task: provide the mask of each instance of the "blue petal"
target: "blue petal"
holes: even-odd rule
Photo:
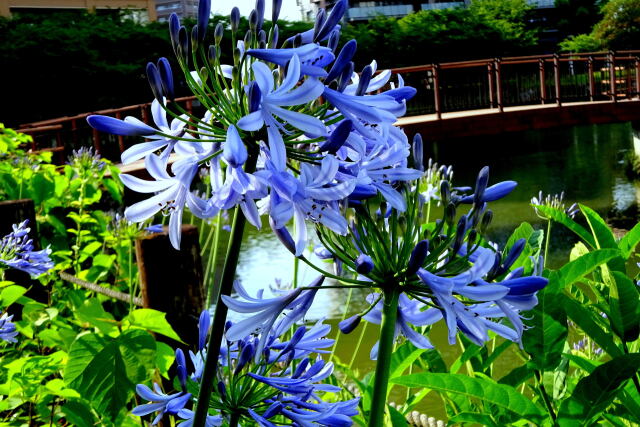
[[[237,168],[243,165],[246,161],[248,157],[247,150],[235,126],[230,125],[227,131],[227,135],[223,151],[223,156],[230,166]]]
[[[141,122],[139,124],[135,124],[107,116],[97,115],[92,115],[87,117],[87,121],[90,126],[100,131],[117,135],[132,136],[150,136],[155,134],[157,130]]]

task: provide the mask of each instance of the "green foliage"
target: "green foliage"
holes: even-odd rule
[[[604,15],[601,21],[596,24],[593,31],[594,37],[599,40],[606,46],[611,49],[628,49],[637,47],[638,40],[640,40],[640,0],[609,0],[603,7],[602,11]]]
[[[591,52],[601,51],[604,47],[601,41],[590,34],[579,34],[570,36],[559,43],[559,47],[561,51],[574,53]]]

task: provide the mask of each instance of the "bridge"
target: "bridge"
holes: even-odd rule
[[[394,73],[402,75],[406,84],[417,88],[417,94],[408,104],[407,116],[397,121],[410,135],[420,131],[425,140],[432,141],[463,137],[585,124],[623,122],[640,120],[640,50],[498,58],[417,66],[393,69]],[[91,144],[107,158],[117,159],[123,150],[139,141],[135,138],[101,134],[87,126],[85,118],[90,114],[103,114],[121,118],[127,115],[133,115],[146,122],[150,121],[149,103],[105,110],[20,125],[19,131],[33,135],[33,150],[44,149],[59,153],[61,159],[68,148]],[[190,111],[197,111],[200,106],[194,98],[177,99]]]

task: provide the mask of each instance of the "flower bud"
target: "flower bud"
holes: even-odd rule
[[[280,413],[283,407],[282,403],[278,401],[277,401],[272,404],[267,409],[262,415],[263,419],[268,419]]]
[[[445,209],[444,218],[446,224],[450,227],[453,225],[455,218],[456,212],[456,208],[455,204],[451,203],[449,203],[446,207]]]
[[[525,247],[526,243],[526,239],[522,238],[516,241],[512,246],[509,251],[502,264],[501,270],[500,274],[507,271],[515,262],[519,258],[523,251]]]
[[[484,233],[490,224],[492,220],[493,216],[493,214],[492,210],[487,210],[482,217],[482,218],[480,222],[480,226],[479,231],[482,233]]]
[[[428,253],[429,247],[429,240],[422,240],[418,242],[412,251],[410,256],[406,273],[407,276],[413,276],[423,265],[426,259]]]
[[[276,23],[278,20],[281,9],[282,4],[282,0],[273,0],[272,7],[272,16],[271,18],[272,24],[276,25]]]
[[[217,388],[220,395],[223,399],[225,399],[227,395],[225,383],[223,381],[219,381],[217,384]]]
[[[302,44],[302,38],[300,34],[298,34],[293,38],[293,42],[292,43],[294,48],[300,47]]]
[[[187,27],[181,26],[179,30],[178,37],[178,56],[188,61],[189,53],[189,39],[186,28]]]
[[[211,321],[210,313],[206,309],[201,312],[199,319],[199,333],[198,350],[202,350],[206,344],[206,339],[208,334]]]
[[[146,72],[149,83],[154,96],[156,100],[162,104],[164,104],[162,84],[160,75],[158,70],[155,64],[149,62],[146,68]]]
[[[177,371],[177,375],[183,391],[186,391],[186,383],[187,375],[186,362],[184,354],[182,350],[179,348],[175,350],[175,358]]]
[[[230,14],[230,23],[231,29],[233,33],[236,33],[238,29],[240,21],[240,12],[238,8],[239,7],[233,7]]]
[[[258,17],[257,13],[255,9],[254,9],[250,12],[249,17],[249,27],[251,31],[256,32],[257,32],[258,28]]]
[[[453,254],[457,254],[462,244],[464,237],[466,233],[467,225],[467,217],[464,215],[460,217],[457,225],[455,241],[452,250],[453,250]]]
[[[276,228],[275,223],[270,216],[269,222],[272,229],[277,238],[278,238],[288,251],[295,255],[296,253],[295,243],[289,232],[286,227]]]
[[[324,21],[322,26],[316,34],[314,31],[314,35],[313,42],[319,42],[325,39],[329,34],[341,20],[346,10],[347,6],[347,0],[340,0],[335,3],[328,17]]]
[[[160,76],[163,90],[169,99],[174,100],[174,92],[173,75],[170,64],[167,58],[162,57],[158,61],[157,66]]]
[[[342,146],[350,134],[352,129],[352,120],[342,120],[336,127],[332,132],[319,146],[320,151],[326,151],[334,155]]]
[[[198,41],[200,42],[204,40],[206,33],[210,15],[211,11],[211,0],[199,0],[198,15],[197,27],[199,28],[198,33]]]
[[[291,377],[293,379],[299,378],[305,371],[307,368],[310,362],[310,358],[304,358],[298,365]]]
[[[373,72],[371,65],[366,65],[361,72],[360,77],[356,91],[356,96],[360,96],[364,95],[367,91]]]
[[[292,351],[296,348],[295,347],[300,341],[304,336],[306,332],[306,328],[305,326],[301,326],[297,328],[289,342],[287,344],[282,351],[283,353],[288,351]]]
[[[325,260],[329,259],[333,259],[333,254],[322,245],[317,245],[314,249],[314,254],[320,259]]]
[[[489,167],[485,165],[480,171],[477,178],[476,183],[474,194],[474,204],[479,205],[483,198],[485,190],[486,190],[489,178]]]
[[[238,358],[236,367],[234,371],[234,375],[237,375],[246,365],[253,357],[255,353],[255,346],[251,343],[247,343],[242,349]]]
[[[324,81],[326,85],[335,79],[340,77],[344,68],[346,67],[353,57],[357,48],[357,41],[352,39],[345,44],[338,55]],[[351,77],[351,74],[348,76]]]
[[[442,180],[440,184],[440,196],[443,203],[448,203],[451,197],[451,189],[449,181],[446,180]]]
[[[326,13],[325,9],[321,9],[317,12],[314,25],[314,40],[315,42],[315,37],[320,31],[326,19]]]
[[[169,30],[172,46],[176,52],[179,44],[179,36],[178,34],[181,26],[180,24],[180,20],[176,13],[172,13],[169,18]]]
[[[420,133],[415,133],[413,140],[412,148],[413,162],[414,168],[419,170],[424,171],[423,143],[422,138]]]
[[[198,25],[194,25],[192,28],[191,35],[191,44],[193,49],[197,51],[199,44],[199,30]]]
[[[360,254],[355,262],[356,267],[356,271],[360,274],[367,274],[373,270],[374,266],[373,261],[371,257],[365,254]]]
[[[254,112],[259,109],[262,96],[261,95],[261,91],[256,81],[252,81],[249,85],[248,95],[249,103],[249,113]]]
[[[269,48],[273,49],[277,48],[278,41],[279,37],[279,28],[277,24],[274,24],[273,28],[272,29],[271,37],[269,45]]]
[[[338,46],[339,41],[340,37],[340,30],[335,29],[337,30],[332,31],[331,35],[330,35],[327,47],[333,51],[334,52],[335,52]]]
[[[245,34],[243,41],[245,46],[248,47],[250,46],[251,40],[253,36],[253,34],[252,30],[247,30],[247,32]]]
[[[218,51],[215,45],[210,45],[208,51],[208,58],[209,62],[212,66],[215,64],[217,57],[217,53]]]
[[[362,317],[359,315],[355,315],[347,319],[341,321],[338,326],[341,332],[345,334],[348,334],[352,332],[358,326],[360,322]]]
[[[339,79],[338,89],[336,89],[340,92],[343,92],[346,87],[350,82],[351,81],[354,69],[354,63],[350,61],[343,69]]]
[[[215,28],[214,33],[214,41],[216,45],[220,45],[221,42],[223,37],[224,32],[224,28],[221,22],[218,22]]]
[[[264,22],[265,2],[265,0],[256,0],[256,4],[255,8],[257,17],[257,30],[261,30]]]

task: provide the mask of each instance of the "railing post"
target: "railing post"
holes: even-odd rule
[[[595,87],[594,68],[594,64],[593,57],[589,55],[587,66],[588,64],[588,75],[589,93],[589,97],[590,101],[594,101],[595,99]]]
[[[609,66],[610,88],[610,97],[613,102],[617,102],[616,87],[616,76],[615,59],[615,55],[613,51],[610,51],[608,57],[609,61]]]
[[[140,107],[141,114],[141,118],[144,123],[149,124],[149,119],[147,109],[145,104],[141,104]]]
[[[635,61],[635,95],[640,98],[640,57],[636,56]]]
[[[561,91],[560,68],[560,63],[559,56],[556,52],[553,59],[554,63],[554,77],[555,93],[556,103],[559,108],[561,105]]]
[[[501,66],[501,61],[498,57],[494,61],[495,74],[496,78],[496,95],[498,107],[500,112],[504,112],[503,97],[502,89]]]
[[[493,63],[488,61],[487,66],[488,85],[489,95],[489,107],[494,109],[495,105],[495,101],[494,94],[495,90],[494,75]]]
[[[441,95],[440,90],[439,67],[440,68],[439,64],[432,64],[432,69],[434,89],[434,95],[435,111],[437,118],[441,120],[442,116]]]
[[[546,79],[545,66],[545,62],[544,58],[539,58],[538,62],[539,66],[540,91],[541,104],[545,104],[547,98]]]
[[[122,153],[125,149],[124,143],[124,139],[122,135],[118,135],[118,146],[119,144],[120,153]],[[115,116],[117,119],[121,119],[122,117],[120,116],[122,116],[120,111],[119,111],[117,112],[116,112]]]

